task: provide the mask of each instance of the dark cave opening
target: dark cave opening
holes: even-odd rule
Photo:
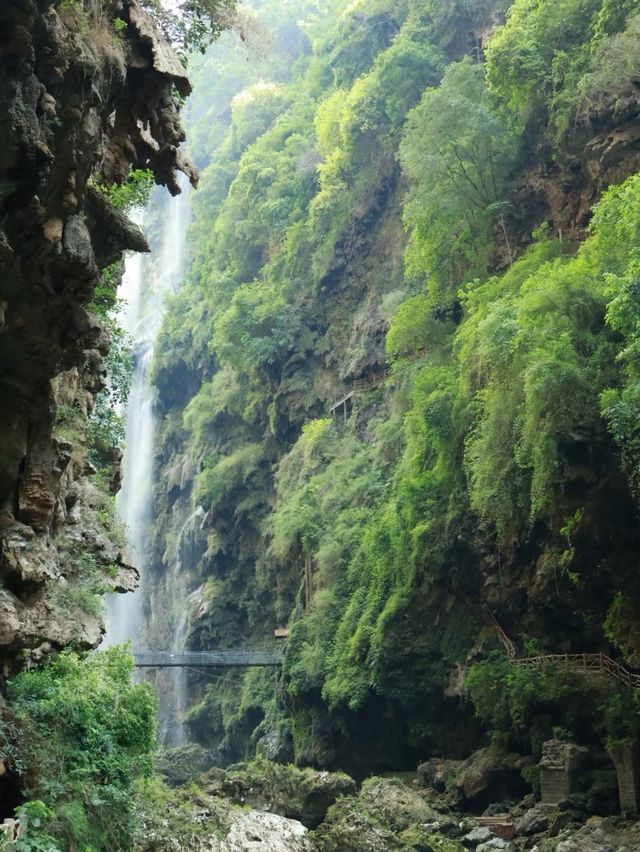
[[[18,774],[10,770],[8,770],[0,757],[0,822],[6,819],[14,816],[15,808],[19,806],[24,802],[24,798]]]

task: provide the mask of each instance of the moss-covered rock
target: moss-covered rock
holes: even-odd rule
[[[437,823],[440,818],[436,812],[429,804],[423,791],[412,788],[398,780],[373,777],[364,782],[359,797],[363,807],[375,816],[380,822],[393,831],[400,832],[416,825]]]
[[[399,780],[373,777],[364,782],[359,796],[340,800],[330,809],[324,822],[314,833],[314,839],[320,852],[376,852],[380,850],[420,850],[424,852],[459,852],[463,848],[458,842],[443,835],[440,830],[451,824],[447,817],[435,811],[427,800],[426,793]]]
[[[136,830],[134,840],[135,852],[199,852],[204,849],[219,849],[215,842],[225,837],[238,810],[229,802],[221,798],[210,796],[193,784],[175,788],[170,787],[157,776],[140,785],[135,798]]]
[[[179,785],[196,780],[215,765],[215,757],[210,751],[195,743],[190,743],[184,746],[161,751],[156,758],[155,765],[156,770],[169,784]]]
[[[371,814],[362,805],[357,798],[339,800],[330,810],[325,821],[314,833],[314,841],[319,852],[390,852],[407,848],[396,834],[385,827]]]
[[[332,773],[310,769],[299,769],[291,765],[276,764],[262,759],[257,759],[250,763],[236,765],[226,770],[211,770],[207,776],[204,786],[209,795],[225,797],[236,803],[246,804],[301,821],[307,827],[315,827],[321,823],[330,807],[339,797],[353,795],[356,790],[356,782],[344,773]]]
[[[401,834],[401,841],[407,845],[403,848],[414,850],[417,852],[465,852],[465,847],[456,840],[445,836],[439,833],[430,833],[430,830],[423,827],[416,827],[407,830]]]

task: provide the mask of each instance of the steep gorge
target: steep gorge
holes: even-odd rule
[[[638,246],[640,237],[640,18],[634,0],[255,0],[242,6],[232,28],[202,56],[189,57],[191,82],[155,22],[135,0],[102,4],[11,0],[0,7],[0,660],[7,705],[0,720],[0,789],[3,816],[26,796],[54,836],[50,849],[245,848],[228,846],[244,818],[230,803],[253,801],[288,817],[287,791],[317,785],[325,807],[291,849],[460,849],[452,821],[423,802],[428,795],[259,763],[212,769],[260,756],[279,763],[350,772],[357,780],[376,772],[414,770],[445,798],[445,807],[478,812],[538,791],[544,741],[576,743],[593,751],[574,807],[579,818],[617,811],[613,764],[605,752],[640,739],[637,691],[586,678],[563,666],[513,667],[508,655],[605,653],[633,669],[640,661],[638,530]],[[131,684],[131,659],[118,649],[83,657],[103,636],[100,594],[133,589],[144,571],[137,597],[123,597],[117,638],[133,637],[135,650],[282,649],[283,669],[154,674],[161,742],[196,744],[165,756],[166,776],[201,787],[169,790],[153,779],[132,805],[133,778],[151,771],[153,695],[144,683]],[[145,389],[145,448],[129,435],[127,473],[146,474],[137,485],[149,517],[129,532],[137,569],[114,515],[114,494],[121,488],[121,423],[130,358],[114,315],[124,251],[153,252],[142,261],[151,295],[134,359]],[[174,194],[202,173],[184,246],[177,205],[153,194],[143,232],[125,214],[162,183]],[[433,818],[436,839],[406,821]]]
[[[252,89],[219,45],[194,73],[196,92],[188,119],[194,157],[204,169],[190,236],[191,272],[166,321],[154,368],[163,418],[155,552],[158,577],[170,543],[196,506],[204,512],[190,575],[189,648],[269,647],[275,627],[289,625],[284,681],[274,698],[270,675],[216,676],[211,684],[191,675],[190,731],[225,762],[258,753],[365,774],[375,769],[409,767],[433,752],[465,757],[486,735],[465,698],[464,672],[498,644],[495,621],[518,643],[556,652],[598,650],[614,653],[615,614],[634,620],[637,506],[595,390],[625,383],[614,364],[620,338],[604,324],[605,308],[596,285],[548,285],[548,302],[534,295],[545,275],[582,275],[575,253],[603,191],[639,170],[637,85],[620,65],[635,28],[631,7],[570,3],[556,19],[547,4],[532,25],[521,3],[501,30],[509,3],[388,5],[382,2],[316,17],[298,33],[287,12],[259,6],[275,43],[299,50],[297,65],[257,70]],[[511,60],[520,49],[517,27],[539,27],[538,92]],[[335,397],[391,365],[387,382],[356,394],[333,425],[328,411]],[[229,84],[228,105],[205,102],[206,82],[216,73]],[[584,262],[610,273],[625,267],[633,237],[615,258]],[[567,67],[548,85],[544,62],[557,61],[563,48]],[[617,52],[601,85],[594,66],[614,44]],[[546,723],[548,736],[562,710],[551,701]],[[505,372],[500,345],[513,352],[512,373]],[[482,62],[489,43],[488,91]]]

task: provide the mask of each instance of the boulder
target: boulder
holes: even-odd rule
[[[411,848],[394,833],[381,824],[374,815],[367,812],[356,798],[342,798],[329,811],[325,820],[313,833],[313,841],[318,852],[400,852]]]
[[[539,805],[525,812],[520,818],[515,821],[514,828],[517,836],[528,836],[540,833],[548,830],[550,822],[550,817],[552,809],[543,805]]]
[[[155,767],[157,772],[172,786],[178,786],[195,780],[215,765],[215,759],[211,752],[201,746],[193,743],[183,746],[164,750],[156,756]]]
[[[431,787],[439,792],[445,792],[447,785],[447,781],[452,778],[462,765],[463,761],[455,760],[445,760],[438,758],[432,758],[418,766],[417,771],[418,778],[421,784],[427,787]]]
[[[503,852],[511,852],[516,849],[512,842],[501,838],[495,837],[476,847],[476,852],[494,852],[494,850],[503,850]]]
[[[461,764],[456,774],[455,785],[462,800],[473,810],[486,807],[490,802],[500,802],[519,799],[529,791],[521,772],[529,760],[517,754],[507,753],[491,747],[488,747],[477,751]]]
[[[289,852],[311,852],[312,847],[307,837],[307,829],[300,823],[274,814],[255,811],[250,811],[239,816],[232,825],[230,830],[220,847],[220,852]]]
[[[489,840],[494,836],[490,829],[487,827],[483,826],[481,827],[477,827],[472,830],[462,838],[462,841],[465,846],[473,848],[480,844]]]
[[[260,758],[250,763],[231,766],[224,773],[219,770],[208,775],[205,782],[206,789],[209,794],[224,797],[237,804],[244,804],[300,821],[309,828],[316,827],[324,818],[329,808],[339,797],[353,795],[356,791],[355,781],[344,773],[333,773],[273,763]]]
[[[424,793],[394,779],[386,779],[374,777],[365,781],[362,786],[360,794],[360,800],[364,807],[377,817],[383,825],[393,831],[400,832],[414,825],[429,823],[439,824],[439,816],[426,800]]]

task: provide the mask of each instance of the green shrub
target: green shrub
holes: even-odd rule
[[[24,849],[64,850],[78,848],[100,852],[124,852],[132,848],[132,788],[134,777],[151,771],[151,753],[155,743],[154,722],[155,700],[148,684],[131,685],[133,661],[129,651],[115,647],[83,658],[72,652],[65,652],[41,667],[18,674],[8,684],[9,707],[15,723],[12,765],[22,775],[25,795],[32,803],[27,805],[28,829]]]

